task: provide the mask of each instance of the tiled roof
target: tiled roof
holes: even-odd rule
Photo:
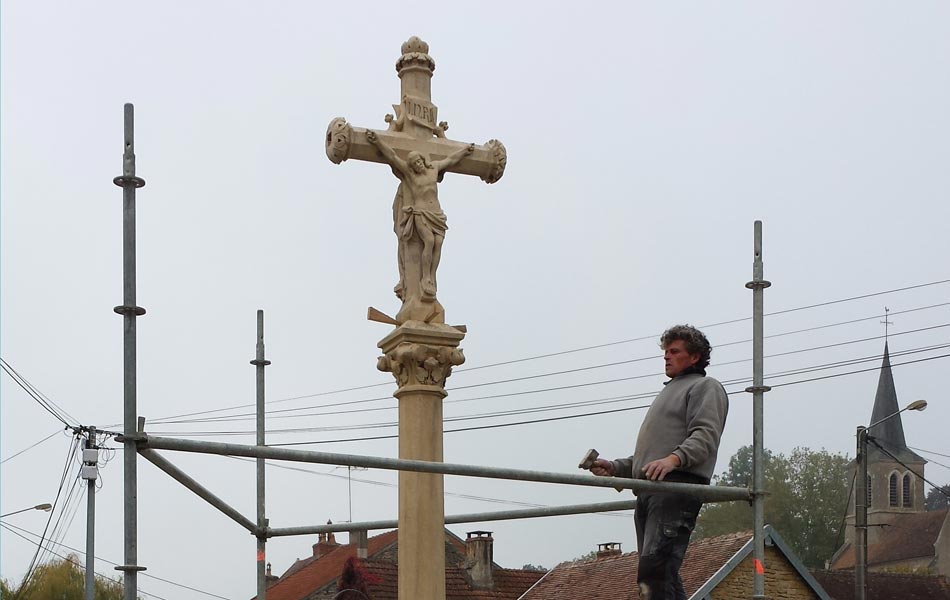
[[[301,600],[310,594],[330,584],[340,576],[347,559],[356,555],[356,544],[346,544],[336,548],[319,558],[310,558],[298,561],[275,583],[267,589],[267,600]],[[542,576],[542,572],[493,568],[494,589],[490,590],[471,590],[465,576],[465,570],[458,565],[446,565],[446,600],[516,600]],[[398,543],[398,531],[394,530],[368,539],[368,559],[362,562],[366,570],[379,581],[368,586],[375,600],[396,600],[398,590],[398,564],[387,560],[373,560],[374,556]],[[447,531],[446,541],[464,556],[465,548],[463,541]]]
[[[950,600],[950,582],[945,578],[937,576],[926,576],[869,572],[867,583],[867,600]],[[854,571],[832,571],[816,570],[811,573],[834,600],[854,600]]]
[[[321,588],[339,577],[348,558],[356,555],[356,544],[346,544],[338,547],[318,559],[311,558],[303,561],[298,561],[275,583],[267,589],[266,596],[268,600],[300,600],[315,590]],[[397,531],[393,530],[368,539],[368,554],[371,556],[395,543],[397,538]]]
[[[450,566],[446,571],[446,600],[516,600],[542,576],[543,572],[511,569],[493,569],[494,588],[490,590],[474,590],[470,588],[465,576],[464,569]],[[373,600],[396,600],[398,589],[398,566],[390,562],[368,560],[363,563],[366,570],[377,578],[379,582],[368,586]]]
[[[559,565],[549,573],[533,588],[523,596],[523,600],[546,600],[554,598],[561,600],[640,600],[636,587],[638,554],[633,552],[621,555]],[[752,532],[742,532],[695,541],[690,544],[686,552],[680,574],[687,597],[693,594],[749,542]]]
[[[877,542],[868,546],[868,565],[875,565],[934,556],[934,545],[948,514],[948,508],[936,511],[895,515],[893,520],[889,526],[881,528]],[[835,570],[853,568],[855,563],[853,547],[850,543],[838,552],[838,557],[830,567]]]

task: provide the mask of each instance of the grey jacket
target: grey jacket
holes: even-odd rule
[[[677,470],[710,479],[714,473],[720,439],[723,431],[728,411],[728,397],[723,387],[717,380],[698,373],[681,374],[669,381],[653,402],[642,422],[633,456],[612,461],[615,477],[644,478],[642,467],[650,462],[674,454],[682,461]]]

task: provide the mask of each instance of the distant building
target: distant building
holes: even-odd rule
[[[950,520],[947,509],[925,512],[924,501],[924,481],[926,460],[907,447],[901,419],[898,415],[871,429],[869,433],[884,449],[869,443],[868,464],[868,571],[890,571],[928,573],[950,576]],[[887,347],[885,343],[884,356],[870,421],[874,423],[900,410]],[[829,562],[829,569],[854,569],[854,497],[849,500],[844,543],[835,553]],[[856,465],[852,462],[852,477]]]
[[[891,573],[869,572],[867,583],[867,600],[950,600],[950,583],[945,577]],[[839,571],[816,570],[811,573],[833,600],[853,600],[855,596],[855,584],[853,571]]]
[[[333,534],[320,534],[311,556],[296,561],[284,574],[267,586],[266,600],[329,600],[337,594],[337,585],[347,559],[360,556],[365,571],[376,581],[368,586],[373,600],[396,600],[398,587],[398,531],[394,530],[345,545],[337,543]],[[516,600],[542,576],[543,572],[519,569],[503,569],[493,562],[493,539],[490,532],[473,531],[463,540],[446,530],[445,556],[446,560],[446,600]]]
[[[703,539],[691,543],[686,552],[680,572],[687,598],[691,600],[733,600],[751,597],[754,568],[752,532],[743,532]],[[636,581],[639,555],[635,552],[624,554],[617,548],[604,545],[593,560],[564,563],[555,567],[518,600],[639,600]],[[782,539],[770,526],[766,526],[765,583],[765,593],[768,598],[780,598],[784,600],[833,600],[818,583]]]

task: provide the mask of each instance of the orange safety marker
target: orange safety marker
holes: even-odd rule
[[[266,552],[258,550],[260,551],[257,551],[257,562],[261,562],[265,560],[265,553]]]
[[[754,559],[754,564],[755,572],[758,574],[764,575],[765,572],[764,567],[762,562],[757,559]]]

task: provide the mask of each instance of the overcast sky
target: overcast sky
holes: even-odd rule
[[[444,435],[448,462],[569,472],[589,446],[609,457],[629,455],[646,405],[663,380],[656,335],[675,322],[712,326],[705,328],[715,348],[710,373],[738,391],[751,375],[751,320],[751,280],[753,220],[763,220],[767,311],[781,311],[912,286],[922,287],[770,316],[765,325],[767,382],[765,444],[778,453],[802,446],[853,455],[855,427],[869,419],[884,342],[884,307],[891,309],[890,345],[899,400],[928,399],[928,411],[903,416],[908,443],[930,460],[926,476],[939,485],[950,481],[946,425],[950,419],[946,384],[950,305],[950,219],[950,5],[943,2],[617,3],[596,8],[578,3],[383,4],[291,2],[99,3],[5,1],[0,9],[0,192],[2,196],[2,358],[80,424],[119,429],[122,418],[122,320],[111,308],[121,303],[121,191],[111,181],[121,170],[123,102],[135,103],[137,171],[148,183],[138,194],[138,304],[149,310],[139,327],[138,409],[152,433],[253,444],[253,421],[243,416],[254,401],[255,310],[265,309],[269,409],[309,409],[268,415],[268,443],[315,442],[298,448],[395,457],[396,439],[338,440],[394,435],[395,414],[392,376],[376,371],[377,343],[391,328],[365,319],[367,305],[395,314],[396,250],[390,207],[397,183],[387,166],[352,161],[333,166],[322,147],[327,122],[341,115],[357,126],[380,128],[400,93],[394,66],[402,41],[419,34],[436,62],[432,96],[454,139],[480,143],[498,137],[508,148],[508,171],[497,185],[450,173],[439,190],[449,224],[439,275],[439,295],[451,324],[467,324],[466,363],[449,378],[445,430],[494,426]],[[152,575],[237,600],[255,594],[255,538],[143,460],[139,462],[139,561]],[[2,513],[55,500],[71,441],[60,423],[2,374]],[[635,550],[631,516],[596,515],[453,526],[451,531],[494,530],[496,561],[504,566],[554,565],[616,540]],[[276,528],[351,519],[346,469],[313,465],[268,471],[268,517]],[[621,499],[613,490],[448,477],[446,514]],[[255,515],[253,462],[164,453],[248,517]],[[102,470],[97,500],[97,556],[122,562],[122,462],[119,448]],[[395,473],[372,470],[352,473],[352,520],[396,518]],[[74,481],[78,467],[72,457],[53,520],[62,522],[53,539],[83,549],[85,502]],[[718,466],[752,438],[750,396],[734,393]],[[0,576],[19,581],[33,555],[34,545],[3,529]],[[267,550],[276,574],[311,552],[314,536],[273,540]],[[164,598],[210,598],[142,576],[140,590]],[[161,423],[164,417],[232,407],[211,423]],[[47,514],[28,511],[3,522],[39,534]],[[576,406],[523,414],[485,415],[570,403]]]

